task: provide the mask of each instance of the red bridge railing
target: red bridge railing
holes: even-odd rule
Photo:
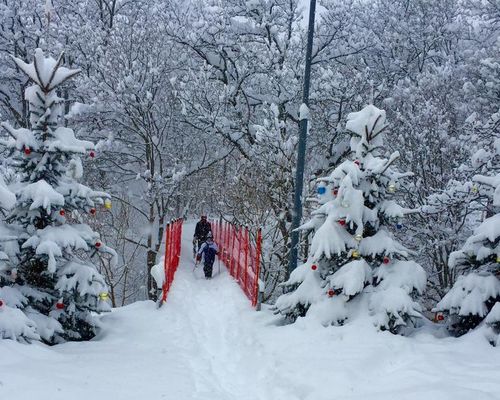
[[[175,273],[179,264],[181,249],[181,240],[183,219],[178,219],[167,224],[165,235],[165,250],[164,263],[165,279],[162,288],[162,302],[165,302],[174,278]]]
[[[250,233],[248,227],[237,226],[225,221],[214,221],[212,224],[212,230],[215,240],[219,247],[220,251],[219,256],[227,268],[231,275],[237,282],[254,307],[257,305],[259,294],[259,281],[261,250],[262,236],[260,228],[256,235],[255,240],[251,240]]]

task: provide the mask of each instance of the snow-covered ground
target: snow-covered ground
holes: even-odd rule
[[[102,316],[103,331],[95,340],[85,343],[71,343],[50,347],[39,344],[23,345],[7,340],[0,341],[0,400],[85,400],[89,399],[254,400],[412,399],[465,400],[500,399],[500,349],[491,347],[478,332],[459,339],[450,338],[440,339],[423,332],[408,338],[377,332],[367,323],[360,322],[342,327],[324,328],[310,320],[298,322],[290,326],[277,326],[271,312],[255,312],[225,270],[211,281],[201,280],[202,270],[194,274],[190,253],[192,226],[187,225],[183,246],[183,258],[167,303],[159,311],[152,302],[139,302]]]

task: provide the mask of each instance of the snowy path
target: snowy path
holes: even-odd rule
[[[192,271],[190,240],[192,229],[188,224],[183,245],[183,255],[168,302],[158,311],[152,302],[140,302],[118,310],[103,317],[104,331],[96,340],[88,343],[70,343],[50,348],[39,344],[28,346],[0,340],[0,400],[86,400],[90,398],[103,398],[117,400],[159,399],[178,400],[341,400],[394,399],[483,400],[500,399],[500,349],[491,348],[478,334],[461,339],[437,339],[425,332],[413,338],[395,337],[389,334],[375,332],[368,326],[360,324],[328,329],[302,321],[292,326],[279,327],[272,324],[273,317],[269,312],[256,313],[225,270],[211,281],[196,278]]]

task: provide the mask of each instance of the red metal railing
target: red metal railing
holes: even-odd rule
[[[259,279],[262,235],[260,228],[256,236],[255,241],[251,240],[248,228],[234,225],[225,221],[214,221],[212,224],[212,230],[215,240],[219,247],[219,256],[229,271],[231,275],[239,284],[245,294],[250,300],[254,307],[257,305],[259,292]]]
[[[164,263],[165,279],[162,288],[162,302],[166,302],[168,291],[169,291],[173,281],[175,273],[179,264],[181,248],[181,240],[183,219],[178,219],[167,224],[165,235],[165,250]]]

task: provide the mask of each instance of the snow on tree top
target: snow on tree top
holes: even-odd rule
[[[493,197],[493,205],[496,206],[500,206],[500,174],[495,175],[497,176],[491,176],[477,175],[473,177],[473,181],[486,185],[493,188],[494,192]]]
[[[82,296],[88,295],[97,296],[103,291],[106,285],[102,276],[94,268],[82,263],[72,261],[69,262],[59,271],[60,279],[56,285],[56,289],[60,291],[61,294],[66,291],[71,291],[74,287],[79,287],[79,294]]]
[[[76,152],[84,154],[88,150],[94,148],[94,144],[90,141],[80,140],[76,138],[72,129],[64,127],[58,127],[53,133],[54,139],[50,141],[48,150],[51,151],[58,150],[68,152]]]
[[[408,257],[408,249],[398,242],[394,240],[391,234],[385,229],[381,228],[376,234],[370,237],[363,238],[359,246],[359,249],[362,255],[371,256],[375,256],[378,254],[390,255],[399,254],[404,257]]]
[[[35,56],[33,62],[29,64],[26,63],[20,59],[14,57],[14,60],[20,69],[45,91],[48,92],[66,80],[79,73],[80,69],[70,69],[60,66],[64,53],[61,54],[57,60],[56,60],[49,56],[45,57],[43,52],[39,47],[35,51]]]
[[[36,249],[36,254],[43,254],[48,256],[48,271],[52,273],[56,271],[57,263],[56,258],[63,255],[62,250],[67,248],[88,250],[88,243],[97,240],[98,235],[90,229],[87,225],[81,224],[70,225],[50,226],[43,229],[39,230],[23,244],[23,248],[31,247]]]
[[[495,323],[500,322],[500,302],[497,302],[493,307],[489,313],[485,320],[485,322],[491,324]]]
[[[346,251],[346,246],[352,247],[356,247],[356,242],[348,232],[339,226],[336,219],[330,215],[319,229],[318,229],[311,242],[311,252],[313,260],[317,260],[324,256],[330,258],[336,254],[340,254]]]
[[[427,276],[425,270],[413,260],[396,260],[390,264],[381,266],[376,272],[375,274],[381,288],[385,290],[395,286],[405,290],[409,294],[414,290],[421,294],[425,289],[427,281]]]
[[[385,127],[386,115],[385,111],[378,108],[372,105],[368,105],[358,112],[349,113],[347,117],[346,129],[351,132],[361,137],[366,137],[366,130],[378,133]]]
[[[500,296],[500,281],[492,275],[485,275],[474,273],[469,273],[471,274],[459,276],[453,287],[442,299],[432,311],[436,311],[451,310],[449,312],[465,316],[470,314],[473,315],[485,316],[487,313],[487,309],[484,303],[489,299]]]
[[[21,201],[24,202],[31,203],[30,210],[33,210],[39,207],[44,207],[49,213],[53,205],[54,206],[60,206],[64,205],[64,197],[59,193],[49,184],[44,180],[41,180],[27,185],[18,192]]]
[[[31,130],[24,128],[20,128],[16,129],[11,126],[8,122],[2,122],[0,125],[2,127],[6,130],[11,137],[10,141],[2,140],[2,144],[3,143],[8,146],[10,145],[15,146],[18,150],[23,149],[23,147],[29,147],[33,150],[38,150],[38,144]]]
[[[457,266],[463,259],[465,255],[474,255],[479,259],[483,259],[492,254],[498,254],[500,250],[498,245],[496,249],[489,246],[483,246],[486,240],[493,244],[500,235],[500,214],[496,214],[484,221],[474,230],[474,234],[469,237],[461,250],[451,253],[449,260],[449,263],[452,268]]]
[[[332,275],[329,279],[331,287],[338,289],[342,289],[342,293],[347,296],[353,296],[360,292],[364,289],[366,282],[370,282],[372,278],[372,273],[371,269],[365,260],[361,259],[352,261],[346,264]]]
[[[15,288],[7,286],[3,286],[5,287],[0,287],[0,298],[5,301],[8,306],[13,307],[21,308],[29,301],[20,291]]]
[[[5,210],[10,210],[15,204],[16,200],[15,196],[7,187],[2,176],[0,176],[0,208],[1,208]]]
[[[36,331],[36,324],[31,320],[19,309],[6,306],[0,313],[0,339],[11,339],[15,340],[24,338],[24,340],[39,340],[40,338]]]

